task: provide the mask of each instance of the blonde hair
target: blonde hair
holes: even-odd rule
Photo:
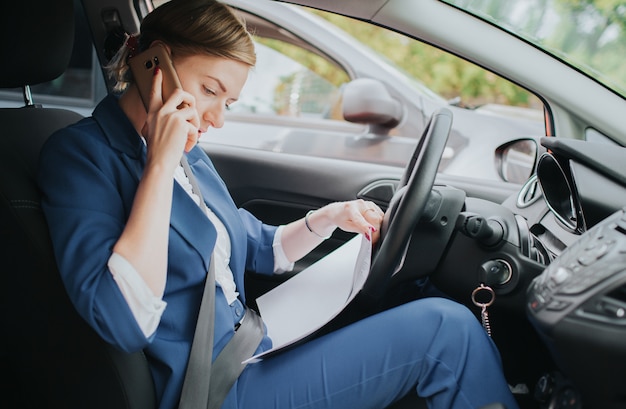
[[[256,64],[256,56],[252,37],[246,28],[244,19],[230,7],[215,0],[171,0],[158,7],[147,15],[141,23],[140,32],[137,36],[138,43],[137,50],[130,50],[129,41],[125,42],[106,67],[108,74],[115,82],[114,91],[123,92],[133,81],[127,62],[130,52],[138,53],[147,49],[155,41],[161,41],[169,46],[172,51],[172,57],[202,54],[230,59],[242,62],[252,67]]]

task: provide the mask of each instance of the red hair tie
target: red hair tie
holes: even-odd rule
[[[137,54],[138,48],[139,47],[137,37],[133,35],[128,34],[127,37],[126,42],[125,44],[128,50],[128,57],[126,58],[131,58],[135,56]]]

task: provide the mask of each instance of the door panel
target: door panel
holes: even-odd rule
[[[308,210],[315,209],[334,201],[343,201],[356,199],[361,191],[378,183],[384,186],[400,181],[404,168],[344,160],[305,156],[238,147],[206,142],[207,138],[200,144],[210,157],[226,183],[237,206],[248,210],[265,223],[276,225],[285,224],[304,216]],[[256,308],[256,299],[347,241],[354,236],[338,229],[329,240],[325,241],[302,260],[298,261],[291,272],[271,276],[247,272],[245,285],[248,303],[252,308]],[[487,181],[476,181],[440,175],[436,183],[449,185],[466,190],[470,196],[485,198],[501,202],[515,191],[516,185]]]
[[[210,157],[226,183],[237,206],[248,210],[265,223],[276,225],[285,224],[304,216],[308,210],[315,209],[334,201],[344,201],[356,199],[363,190],[379,183],[385,186],[400,181],[404,168],[362,162],[296,155],[209,143],[206,139],[201,142],[201,146]],[[468,196],[483,198],[498,202],[502,202],[517,190],[517,186],[500,182],[471,180],[446,176],[440,174],[436,183],[449,185],[465,190]],[[296,264],[294,273],[300,270],[349,239],[353,235],[337,230],[331,239],[326,241],[308,256]],[[386,208],[382,202],[381,207]]]
[[[404,170],[398,167],[362,162],[287,154],[211,143],[205,140],[200,144],[212,160],[226,183],[236,204],[249,210],[266,223],[273,224],[282,224],[303,216],[308,210],[317,208],[333,201],[355,200],[361,191],[378,182],[384,185],[399,181]],[[519,185],[502,182],[463,178],[439,174],[435,183],[449,185],[464,190],[468,197],[476,197],[500,203],[519,190]]]

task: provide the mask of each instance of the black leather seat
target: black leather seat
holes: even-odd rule
[[[0,390],[0,407],[10,408],[155,408],[154,388],[145,357],[142,353],[129,355],[118,351],[100,339],[77,314],[66,295],[56,267],[46,223],[39,204],[39,194],[35,181],[39,151],[48,136],[54,131],[78,120],[80,116],[73,112],[30,105],[19,108],[0,108],[0,222],[2,273],[0,363],[4,381]],[[56,78],[66,69],[71,56],[74,33],[74,6],[71,0],[6,0],[0,7],[0,53],[2,60],[0,67],[0,89],[13,88],[45,82]]]

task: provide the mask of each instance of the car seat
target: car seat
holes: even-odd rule
[[[0,391],[0,406],[14,408],[154,408],[156,404],[154,387],[145,356],[141,353],[126,354],[105,343],[78,315],[67,296],[56,267],[46,223],[39,202],[39,193],[35,182],[39,150],[48,136],[56,130],[80,119],[80,115],[71,111],[47,108],[32,103],[28,86],[53,80],[62,74],[70,61],[74,34],[74,5],[72,0],[7,0],[0,7],[0,26],[2,63],[0,67],[0,89],[23,87],[26,107],[0,109],[0,224],[2,268],[1,324],[3,331],[0,340],[0,363],[5,380]]]

